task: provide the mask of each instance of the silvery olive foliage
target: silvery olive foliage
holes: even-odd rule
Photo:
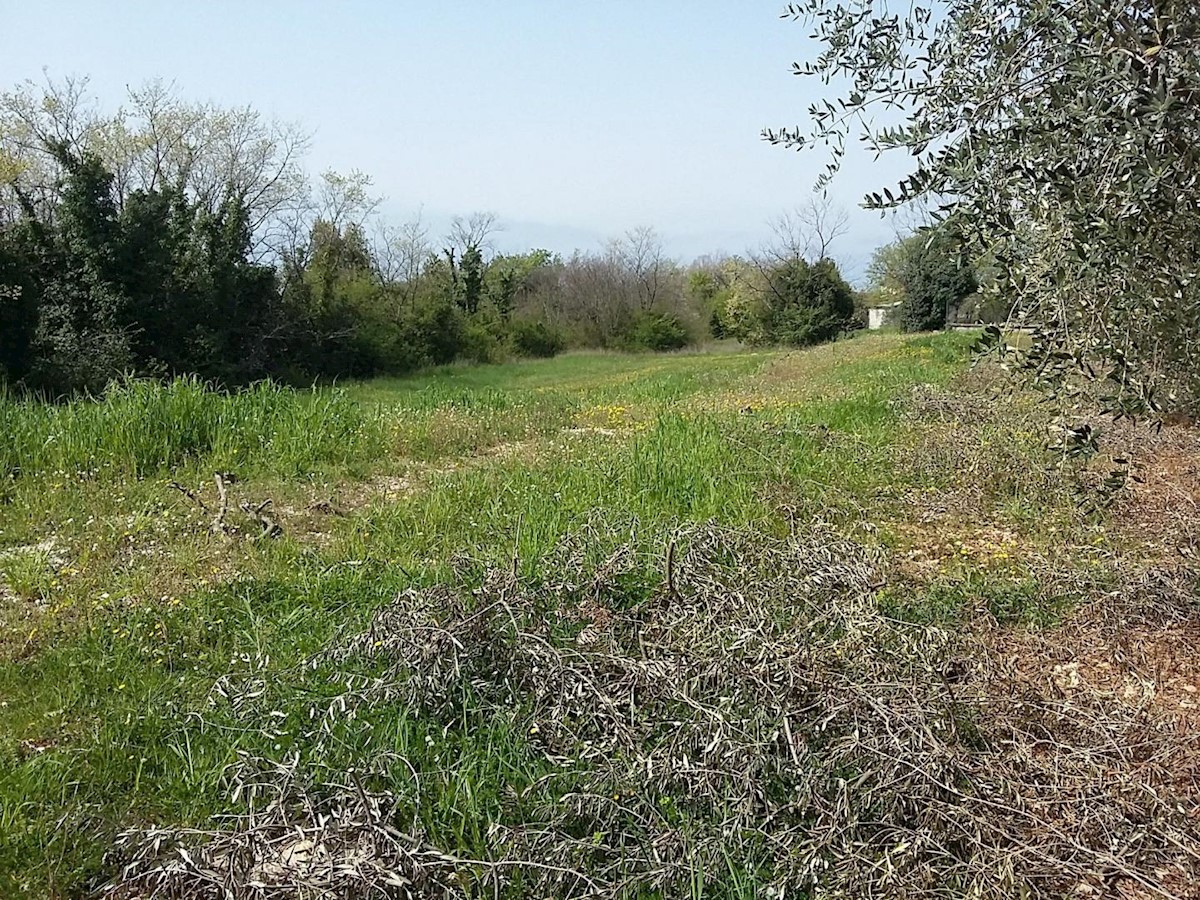
[[[836,171],[852,139],[878,152],[905,151],[913,157],[910,175],[866,197],[867,206],[882,208],[934,202],[990,267],[990,289],[1008,294],[1015,319],[1036,329],[1031,347],[1020,354],[1025,369],[1063,400],[1077,407],[1081,388],[1109,414],[1138,417],[1200,412],[1200,51],[1200,9],[1194,3],[1144,0],[956,0],[889,5],[883,0],[805,0],[788,6],[783,17],[808,24],[816,53],[793,70],[829,85],[828,97],[810,107],[807,125],[766,131],[768,140],[791,147],[832,147],[825,181]],[[997,328],[984,336],[984,348],[1004,350],[1002,334]]]

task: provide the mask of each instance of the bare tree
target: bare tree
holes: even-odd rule
[[[628,282],[613,252],[602,254],[576,252],[564,266],[558,284],[558,293],[563,319],[570,324],[586,344],[599,345],[618,332],[630,313],[627,290]]]
[[[383,284],[398,288],[409,305],[413,304],[419,291],[425,265],[433,252],[429,237],[429,227],[424,223],[422,211],[418,210],[412,219],[398,226],[393,226],[385,222],[378,222],[373,235],[372,250],[378,277]]]
[[[352,227],[362,227],[378,208],[381,198],[370,195],[371,177],[356,169],[344,175],[333,170],[327,170],[321,174],[318,184],[315,211],[317,217],[339,231]]]
[[[899,240],[930,227],[935,223],[931,210],[926,206],[919,203],[909,203],[897,207],[891,211],[889,218],[895,238]]]
[[[633,302],[638,308],[644,311],[654,308],[658,302],[664,281],[668,275],[675,267],[673,262],[666,257],[661,237],[652,227],[643,226],[630,230],[621,238],[609,242],[608,251],[619,267],[632,280]]]
[[[370,193],[371,177],[355,169],[346,175],[327,169],[319,177],[314,191],[308,191],[272,223],[271,243],[267,252],[282,262],[281,271],[285,285],[300,276],[311,261],[315,248],[314,237],[319,230],[327,241],[330,234],[343,237],[357,231],[356,242],[366,247],[366,224],[373,218],[382,199]]]
[[[44,214],[49,214],[57,195],[57,184],[60,179],[59,166],[48,148],[63,145],[76,153],[87,146],[99,117],[86,78],[69,78],[56,82],[47,77],[42,84],[27,80],[12,91],[0,94],[0,219],[10,221],[20,217],[22,208],[21,198],[32,203]]]
[[[473,247],[481,251],[494,251],[494,236],[503,229],[493,212],[475,212],[465,218],[456,216],[451,223],[450,231],[446,238],[449,246],[454,249],[459,256],[467,249]]]
[[[495,249],[492,237],[501,229],[493,212],[475,212],[466,218],[456,217],[452,220],[449,234],[445,237],[446,245],[443,249],[449,268],[451,278],[457,285],[461,265],[468,254],[474,257],[477,263],[483,260],[485,251],[490,255]]]
[[[89,146],[92,131],[100,120],[95,101],[89,92],[87,78],[69,77],[57,82],[47,76],[40,85],[28,79],[12,91],[0,95],[0,106],[5,126],[3,134],[7,151],[32,154],[44,153],[48,144],[63,144],[77,152]]]
[[[826,195],[814,196],[801,205],[776,217],[768,223],[775,237],[770,251],[779,259],[803,259],[813,262],[828,258],[833,244],[848,232],[849,218],[845,208],[833,204]]]

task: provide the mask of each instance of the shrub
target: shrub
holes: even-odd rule
[[[754,265],[743,264],[736,273],[733,286],[725,307],[724,322],[727,333],[750,345],[782,344],[792,346],[807,346],[834,339],[853,326],[856,296],[832,260],[823,259],[811,264],[798,256],[772,264],[762,261]]]
[[[850,326],[855,306],[855,295],[832,260],[824,259],[812,264],[798,257],[786,261],[765,272],[759,283],[760,301],[757,308],[761,321],[758,332],[766,342],[795,346],[808,346],[834,339]]]
[[[512,322],[509,338],[510,345],[514,354],[525,357],[544,358],[553,357],[565,349],[566,341],[563,335],[543,322],[523,321]]]
[[[504,355],[504,347],[496,325],[469,315],[463,329],[463,338],[460,353],[461,358],[476,363],[491,363],[500,361]]]
[[[414,368],[424,365],[443,365],[454,361],[461,354],[465,340],[466,323],[463,314],[449,302],[440,299],[421,306],[403,321],[401,346],[405,349],[404,355],[395,361],[396,368]]]
[[[832,340],[849,325],[849,317],[833,316],[824,308],[808,306],[788,306],[778,310],[773,314],[771,333],[775,342],[791,346],[804,347]]]
[[[0,382],[15,382],[25,377],[33,364],[34,341],[38,320],[38,299],[33,289],[32,278],[18,248],[12,247],[7,235],[0,229]]]
[[[691,343],[691,337],[683,323],[674,315],[658,313],[644,313],[635,317],[627,333],[627,344],[631,349],[661,352],[681,349]]]
[[[715,339],[719,340],[728,336],[727,330],[724,321],[723,309],[714,308],[711,312],[709,318],[709,333]]]

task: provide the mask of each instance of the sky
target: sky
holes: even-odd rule
[[[819,151],[789,151],[762,140],[762,128],[800,124],[823,85],[791,74],[791,63],[814,52],[805,25],[781,19],[782,0],[370,0],[245,1],[0,0],[0,91],[28,78],[88,76],[101,105],[116,107],[130,87],[163,78],[187,98],[233,106],[250,105],[272,117],[300,123],[312,134],[309,169],[367,172],[388,220],[402,221],[420,210],[436,232],[455,215],[492,211],[503,227],[496,244],[505,252],[540,247],[561,253],[593,248],[635,226],[654,226],[671,254],[684,261],[709,253],[739,253],[762,246],[770,237],[769,220],[807,200],[827,158]],[[832,249],[848,274],[858,279],[874,248],[895,236],[891,224],[859,206],[863,193],[892,183],[905,172],[903,159],[876,160],[865,152],[850,155],[829,191],[830,201],[848,210],[851,230]]]

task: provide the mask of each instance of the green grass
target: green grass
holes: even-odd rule
[[[607,354],[573,354],[548,360],[524,361],[492,366],[446,366],[409,379],[382,379],[349,388],[350,397],[386,408],[391,419],[397,457],[428,462],[476,452],[514,442],[543,439],[572,426],[601,427],[621,424],[622,412],[641,404],[659,405],[725,389],[764,364],[768,354],[693,354],[663,356]]]
[[[54,405],[0,395],[0,431],[6,438],[0,445],[0,478],[11,479],[44,476],[119,476],[146,477],[195,461],[216,469],[262,469],[288,476],[304,475],[323,463],[357,463],[380,453],[384,433],[379,417],[368,405],[353,402],[339,391],[301,393],[266,382],[233,394],[217,393],[195,378],[180,378],[166,385],[148,381],[131,381],[113,386],[101,401],[78,399]]]
[[[0,513],[0,548],[55,538],[54,553],[25,551],[0,558],[10,633],[0,660],[0,896],[78,896],[114,874],[105,854],[120,828],[149,823],[204,824],[213,814],[243,809],[228,795],[230,769],[243,753],[278,761],[298,752],[303,767],[370,770],[381,759],[406,760],[374,773],[433,843],[470,858],[488,858],[488,823],[535,821],[553,765],[535,749],[520,707],[507,716],[472,714],[469,699],[459,722],[435,721],[393,699],[362,708],[316,745],[306,735],[312,713],[344,690],[315,659],[339,636],[363,629],[374,611],[401,591],[459,578],[478,585],[488,567],[510,568],[531,585],[553,577],[557,551],[582,534],[586,558],[597,566],[632,537],[639,561],[615,602],[633,608],[662,583],[665,546],[688,523],[716,522],[781,535],[815,521],[834,522],[877,543],[913,496],[957,477],[944,467],[933,474],[904,465],[901,450],[925,440],[903,405],[914,384],[946,385],[965,368],[970,335],[930,338],[869,337],[801,353],[732,353],[661,356],[582,355],[488,367],[452,367],[415,377],[302,394],[267,385],[233,396],[211,394],[194,382],[125,385],[104,400],[47,407],[0,399],[0,470],[10,475]],[[252,490],[299,505],[314,492],[344,490],[356,501],[316,539],[292,528],[277,542],[215,537],[166,482],[175,477],[197,485],[216,469],[250,475]],[[1042,622],[1045,597],[1019,572],[998,588],[979,570],[945,587],[896,587],[884,595],[899,618],[949,620],[961,614],[981,578],[997,619]],[[754,896],[768,852],[695,873],[694,897]],[[212,688],[261,678],[264,693],[246,709],[234,708]],[[400,496],[377,493],[355,479],[371,473],[411,475],[413,488]],[[1002,490],[984,512],[1023,527]],[[422,772],[419,794],[410,773]]]

